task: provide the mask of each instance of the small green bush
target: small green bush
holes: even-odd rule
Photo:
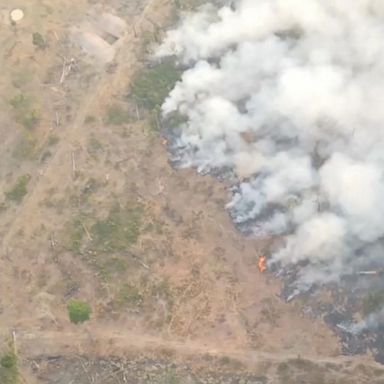
[[[25,109],[29,107],[31,103],[31,99],[22,93],[19,93],[9,100],[10,105],[14,108],[17,109]]]
[[[15,95],[15,96],[9,100],[10,105],[14,108],[16,120],[19,124],[23,125],[26,129],[30,130],[37,126],[40,120],[40,114],[38,110],[34,108],[31,97],[27,96],[22,93]]]
[[[0,360],[0,365],[5,368],[12,368],[16,366],[17,364],[17,358],[15,354],[11,352],[8,352],[3,355]]]
[[[5,191],[5,196],[7,199],[17,203],[20,203],[23,199],[26,194],[27,194],[27,186],[31,178],[29,174],[27,174],[19,177],[15,184],[11,189],[6,192]]]
[[[67,306],[69,317],[71,322],[75,324],[81,323],[86,321],[90,319],[90,316],[92,311],[90,305],[86,302],[82,300],[78,300],[72,299],[74,300],[70,300]]]
[[[34,34],[33,32],[32,39],[33,45],[40,49],[45,49],[46,47],[46,42],[42,34],[35,32]]]
[[[40,116],[39,112],[35,110],[32,110],[27,112],[22,116],[18,117],[17,121],[25,127],[25,128],[30,130],[37,126],[40,120]]]
[[[9,351],[2,354],[0,358],[0,384],[14,384],[19,383],[18,360],[16,355],[13,351]]]

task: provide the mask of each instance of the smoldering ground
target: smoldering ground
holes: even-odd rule
[[[270,256],[269,263],[284,266],[306,261],[295,277],[297,287],[339,281],[343,275],[371,267],[382,268],[384,264],[384,174],[384,109],[381,104],[384,96],[384,3],[379,0],[332,1],[312,0],[236,0],[221,6],[206,5],[195,13],[185,15],[178,27],[170,31],[156,53],[157,57],[174,56],[187,68],[161,109],[165,118],[177,115],[181,122],[172,131],[171,149],[180,167],[195,167],[202,172],[221,169],[231,170],[234,175],[233,197],[227,206],[235,223],[242,231],[256,236],[273,235],[284,236],[284,244]]]

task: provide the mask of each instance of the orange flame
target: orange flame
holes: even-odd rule
[[[266,261],[266,257],[264,256],[260,256],[258,260],[258,268],[260,272],[265,272],[267,269]]]

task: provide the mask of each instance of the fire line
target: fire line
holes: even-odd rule
[[[258,268],[260,272],[265,272],[267,269],[266,261],[266,257],[264,256],[260,256],[258,262]]]

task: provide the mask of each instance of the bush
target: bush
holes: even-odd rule
[[[70,320],[72,323],[76,324],[84,322],[90,319],[90,316],[92,311],[90,305],[86,302],[81,300],[77,300],[73,299],[68,303],[67,307]]]
[[[10,352],[9,353],[5,353],[1,358],[0,360],[0,364],[2,367],[10,369],[11,368],[15,367],[17,364],[17,358],[15,354]]]
[[[34,108],[33,103],[31,97],[25,95],[21,93],[14,96],[14,97],[9,100],[10,104],[14,109],[16,116],[16,120],[19,124],[23,125],[26,129],[31,130],[37,126],[40,120],[40,114],[38,110]]]
[[[39,49],[45,49],[46,47],[46,42],[42,34],[36,32],[32,34],[32,39],[33,45],[34,45]]]
[[[30,180],[30,176],[31,175],[27,174],[26,175],[20,176],[15,184],[11,189],[6,192],[5,193],[6,198],[17,203],[20,203],[23,199],[24,197],[27,193],[27,186]]]
[[[14,384],[19,383],[18,366],[18,360],[16,355],[13,351],[9,351],[2,354],[0,358],[0,384]]]

